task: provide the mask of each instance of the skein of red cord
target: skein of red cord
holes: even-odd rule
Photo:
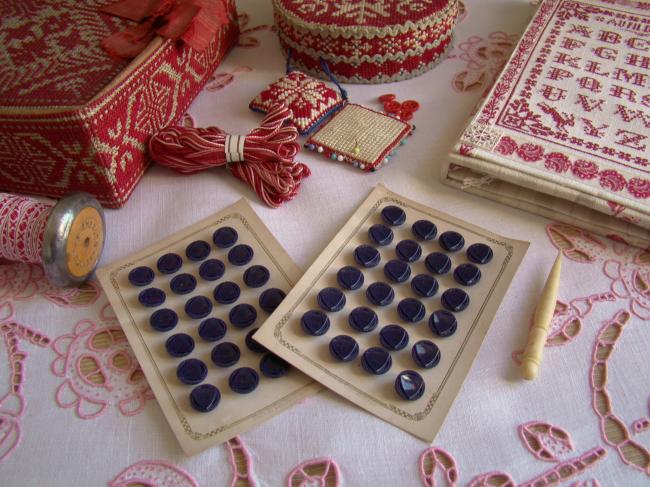
[[[253,129],[245,136],[230,135],[216,127],[201,128],[169,127],[153,135],[149,141],[149,151],[152,158],[158,163],[184,174],[191,174],[215,167],[226,166],[235,177],[250,185],[263,201],[269,206],[275,208],[292,199],[297,195],[302,180],[311,174],[309,169],[305,164],[293,162],[300,149],[297,130],[293,125],[284,123],[291,118],[291,111],[285,106],[280,104],[273,107],[264,118],[260,127]]]

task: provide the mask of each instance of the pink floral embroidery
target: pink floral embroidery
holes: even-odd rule
[[[535,162],[541,160],[543,156],[544,152],[543,148],[539,145],[530,143],[525,143],[520,146],[517,150],[517,155],[525,161],[530,162]]]
[[[625,179],[617,170],[608,169],[600,172],[599,178],[599,182],[602,187],[609,190],[614,191],[619,191],[626,187],[626,183]]]
[[[628,181],[627,186],[628,191],[636,197],[644,199],[650,197],[650,180],[638,178],[633,178]]]
[[[471,155],[473,148],[471,145],[465,144],[461,144],[459,148],[459,153],[464,156],[468,156]]]
[[[488,472],[490,473],[483,474],[473,479],[467,487],[517,487],[510,475],[504,472]]]
[[[530,422],[519,426],[519,434],[526,448],[537,458],[541,460],[554,462],[558,461],[558,457],[568,454],[574,449],[569,434],[563,429],[544,422]]]
[[[593,179],[597,176],[599,171],[597,166],[594,162],[585,160],[576,160],[573,164],[572,169],[572,173],[576,176],[581,179],[589,180]]]
[[[252,68],[245,66],[240,66],[231,71],[222,73],[216,73],[210,76],[205,86],[206,91],[211,92],[217,91],[223,89],[234,81],[236,74],[246,72],[251,72]]]
[[[439,487],[441,481],[445,487],[454,487],[459,478],[456,462],[452,455],[440,448],[436,447],[430,447],[421,454],[419,462],[420,477],[425,487]]]
[[[53,342],[52,347],[58,356],[52,363],[51,368],[55,376],[65,378],[56,391],[56,403],[63,408],[74,408],[78,416],[83,419],[95,418],[105,412],[108,406],[116,405],[121,413],[128,416],[135,415],[142,411],[147,399],[152,399],[153,395],[121,328],[108,304],[100,312],[101,325],[88,320],[82,320],[76,324],[73,333],[60,336]]]
[[[567,172],[571,167],[572,165],[567,156],[558,152],[552,152],[544,155],[545,163],[545,167],[556,172],[561,173]]]
[[[495,149],[495,151],[504,155],[510,155],[514,153],[518,148],[517,144],[513,139],[508,136],[503,136],[500,140],[498,144]]]
[[[229,440],[226,444],[229,455],[229,462],[231,466],[232,476],[230,487],[235,487],[239,485],[243,482],[248,487],[256,487],[257,484],[253,476],[253,468],[251,455],[246,446],[239,436]]]
[[[247,48],[254,48],[260,46],[260,41],[250,34],[257,31],[268,29],[268,25],[264,24],[249,28],[248,27],[250,20],[250,16],[245,13],[240,13],[238,16],[239,30],[240,34],[237,46]]]
[[[332,458],[318,458],[301,463],[290,472],[287,479],[287,487],[340,487],[341,483],[341,476],[339,467]]]
[[[128,467],[121,472],[109,483],[109,487],[128,487],[136,485],[143,485],[147,487],[198,487],[196,480],[187,472],[181,468],[162,461],[149,461],[145,460],[136,463]]]
[[[650,265],[640,266],[634,263],[622,263],[616,260],[607,260],[604,264],[604,274],[612,280],[610,288],[613,293],[618,297],[629,301],[630,305],[629,309],[635,315],[644,320],[650,320]]]

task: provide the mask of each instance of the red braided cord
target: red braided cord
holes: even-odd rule
[[[152,158],[160,164],[171,168],[183,174],[191,174],[213,167],[226,166],[234,176],[250,185],[267,205],[275,208],[295,197],[299,189],[301,180],[311,175],[309,168],[301,163],[294,163],[294,158],[301,148],[296,141],[298,134],[295,126],[283,124],[292,116],[290,111],[285,105],[276,105],[268,112],[260,127],[253,129],[245,138],[243,155],[245,161],[227,163],[225,141],[227,134],[217,127],[199,128],[169,127],[152,136],[149,142],[149,151]]]

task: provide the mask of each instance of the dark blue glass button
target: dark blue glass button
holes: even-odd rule
[[[493,256],[493,252],[491,248],[487,245],[482,243],[476,243],[468,246],[466,253],[469,260],[477,264],[484,264],[488,263],[492,260]]]
[[[433,252],[427,256],[425,260],[425,264],[428,270],[433,273],[440,275],[445,274],[449,272],[451,268],[451,259],[446,254],[439,252]]]
[[[253,339],[253,335],[257,332],[259,328],[254,328],[247,333],[245,339],[245,343],[248,349],[256,353],[264,353],[268,351],[268,349]]]
[[[462,311],[468,307],[470,303],[470,299],[466,292],[460,289],[456,288],[450,288],[443,292],[441,299],[442,303],[448,310],[456,312]]]
[[[191,318],[198,319],[206,317],[212,310],[212,305],[211,301],[207,298],[203,296],[196,296],[191,298],[186,302],[185,307],[185,311],[187,315]]]
[[[200,383],[206,378],[208,370],[206,364],[199,359],[191,358],[182,361],[177,368],[177,377],[182,383],[190,385],[195,385]]]
[[[152,328],[158,331],[163,332],[169,331],[177,325],[178,321],[178,316],[174,310],[166,308],[155,311],[150,318],[150,324]]]
[[[193,351],[195,343],[192,337],[188,335],[183,333],[171,335],[166,341],[165,346],[167,351],[171,356],[176,357],[183,357],[189,354]]]
[[[420,398],[424,394],[425,388],[425,382],[421,375],[412,370],[405,370],[398,375],[395,382],[395,390],[399,396],[406,400],[414,401]]]
[[[432,222],[428,220],[417,220],[412,226],[412,231],[413,235],[419,239],[427,241],[432,240],[436,237],[437,233],[437,229],[436,225]]]
[[[463,236],[459,233],[454,231],[446,231],[441,234],[439,238],[439,243],[445,250],[450,251],[458,251],[462,249],[465,243]]]
[[[232,325],[238,328],[245,328],[253,324],[257,318],[257,312],[255,308],[248,304],[245,303],[236,305],[230,310],[229,315],[229,319]]]
[[[384,267],[384,273],[388,279],[399,283],[404,282],[410,278],[411,272],[410,266],[405,262],[401,260],[393,259],[386,263]]]
[[[416,364],[423,368],[428,369],[435,367],[439,362],[441,357],[441,353],[437,345],[428,340],[421,340],[414,344],[411,355]]]
[[[149,288],[144,290],[139,293],[138,298],[139,302],[144,306],[149,307],[155,307],[159,306],[165,302],[166,297],[165,293],[161,289],[155,288]]]
[[[394,298],[394,292],[391,286],[385,283],[381,282],[377,282],[372,284],[368,287],[366,291],[366,295],[369,301],[373,304],[380,306],[385,306],[391,304]]]
[[[235,283],[230,281],[225,281],[216,286],[213,294],[214,298],[218,303],[223,304],[230,304],[236,302],[240,295],[240,290],[239,286]]]
[[[447,337],[453,335],[457,329],[457,321],[454,315],[450,312],[446,310],[438,310],[431,314],[429,321],[429,327],[433,333],[441,337]]]
[[[259,376],[255,370],[249,367],[242,367],[235,370],[230,374],[229,381],[229,385],[232,391],[241,394],[247,394],[255,390],[259,383]]]
[[[415,262],[421,257],[422,251],[421,247],[416,241],[407,239],[402,241],[397,244],[396,249],[396,254],[398,258],[406,262]]]
[[[371,245],[364,245],[366,244],[357,246],[354,252],[354,257],[357,263],[362,266],[367,267],[375,267],[380,261],[381,257],[379,251]]]
[[[392,367],[392,360],[388,351],[380,347],[372,347],[365,351],[362,356],[361,363],[363,368],[368,372],[372,374],[379,375],[386,373]]]
[[[259,305],[262,310],[270,314],[279,306],[286,296],[286,294],[281,290],[277,288],[269,288],[262,292],[259,297]]]
[[[370,227],[368,231],[369,238],[374,242],[379,245],[383,246],[388,245],[392,242],[394,237],[393,232],[390,228],[385,225],[381,224],[375,224]]]
[[[346,300],[345,296],[339,288],[329,287],[320,291],[317,298],[319,306],[325,311],[334,312],[340,311],[345,306]]]
[[[198,240],[189,244],[186,248],[186,256],[192,261],[200,261],[205,259],[209,255],[211,250],[210,245],[208,242],[202,240]]]
[[[217,247],[222,248],[229,248],[237,242],[238,238],[238,233],[234,228],[230,227],[223,227],[216,230],[213,234],[213,241]]]
[[[408,322],[415,323],[423,319],[426,313],[425,307],[419,300],[412,298],[405,298],[398,303],[397,310],[399,315],[403,320]]]
[[[220,279],[224,275],[225,271],[225,266],[221,260],[215,259],[209,259],[202,263],[199,268],[199,275],[205,280],[210,281],[214,281]]]
[[[265,377],[272,378],[278,378],[287,374],[290,369],[289,363],[276,355],[271,353],[268,353],[263,356],[260,362],[260,370]]]
[[[211,358],[214,364],[221,367],[229,367],[237,363],[240,358],[241,354],[239,347],[235,344],[231,342],[225,342],[215,345],[211,353]]]
[[[150,268],[145,266],[141,266],[133,269],[129,272],[128,277],[129,282],[134,286],[138,286],[139,287],[149,285],[153,281],[155,276],[154,271]]]
[[[172,253],[167,253],[159,258],[157,262],[157,267],[160,272],[164,274],[170,274],[174,273],[180,269],[182,265],[182,258],[178,254]]]
[[[229,251],[228,255],[228,259],[231,264],[238,266],[242,266],[247,264],[253,259],[254,253],[253,249],[249,246],[245,244],[239,244],[234,247]]]
[[[210,342],[218,341],[222,339],[226,334],[227,330],[227,325],[223,320],[216,318],[208,318],[203,320],[199,326],[198,331],[199,336],[204,340]]]
[[[389,350],[395,351],[400,350],[406,347],[409,341],[409,336],[406,330],[399,325],[391,324],[382,328],[379,334],[380,344]]]
[[[325,334],[329,330],[330,324],[330,320],[326,314],[319,310],[310,310],[303,314],[301,321],[301,327],[306,334],[313,336],[320,336]]]
[[[439,289],[439,285],[437,281],[434,277],[427,274],[419,274],[412,279],[411,283],[411,287],[415,293],[423,297],[431,297],[435,295]]]
[[[469,263],[458,265],[454,271],[454,277],[456,281],[460,284],[467,286],[472,286],[476,284],[480,281],[481,276],[481,272],[477,266],[473,264]]]
[[[371,308],[362,306],[353,309],[349,316],[348,321],[351,327],[357,331],[362,332],[369,332],[375,329],[378,324],[378,316]]]
[[[345,335],[340,335],[335,337],[330,341],[329,348],[331,355],[336,359],[345,362],[353,361],[358,355],[359,351],[359,347],[356,341],[352,337]]]
[[[195,277],[190,274],[184,273],[174,276],[170,283],[170,288],[174,293],[182,295],[190,293],[196,288],[196,281]]]
[[[403,209],[396,206],[386,206],[381,212],[382,219],[388,224],[394,226],[398,226],[404,223],[406,219],[406,215]]]
[[[264,286],[268,281],[270,277],[270,273],[268,269],[261,265],[253,265],[246,270],[243,277],[244,283],[248,286],[252,288],[258,288]]]
[[[195,410],[199,412],[209,412],[215,409],[219,404],[221,397],[219,389],[211,384],[202,384],[193,389],[190,394],[190,403]]]
[[[363,284],[364,280],[364,276],[362,272],[355,267],[351,266],[345,266],[338,271],[337,276],[337,281],[339,285],[345,289],[350,290],[355,290],[360,288]]]

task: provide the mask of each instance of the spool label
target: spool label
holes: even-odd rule
[[[70,229],[66,247],[66,252],[67,266],[71,275],[78,278],[85,276],[93,271],[98,261],[103,247],[104,237],[104,229],[102,219],[100,214],[95,208],[87,207],[80,211],[78,215],[73,221]]]

